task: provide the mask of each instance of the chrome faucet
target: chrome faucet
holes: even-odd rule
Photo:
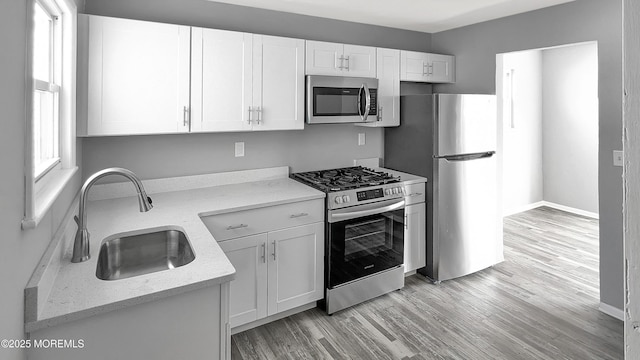
[[[120,175],[130,180],[135,186],[137,190],[140,212],[146,212],[153,208],[151,198],[147,196],[142,183],[134,173],[129,170],[122,168],[108,168],[95,173],[86,180],[80,191],[79,210],[79,215],[73,217],[78,226],[75,238],[71,263],[77,263],[86,261],[90,259],[89,242],[90,235],[87,229],[86,209],[85,211],[87,193],[93,184],[101,178],[110,175]]]

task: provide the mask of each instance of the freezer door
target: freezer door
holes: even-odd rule
[[[440,156],[475,153],[490,151],[495,151],[497,146],[496,139],[497,124],[495,95],[483,95],[435,94],[434,119],[434,132],[435,136],[434,155]]]
[[[466,160],[458,158],[434,160],[434,231],[433,235],[434,245],[434,279],[441,281],[473,273],[502,261],[502,237],[498,232],[497,189],[496,156],[485,155]]]

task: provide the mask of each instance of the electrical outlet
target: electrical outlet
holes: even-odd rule
[[[245,153],[244,144],[244,142],[236,142],[235,145],[235,157],[244,157]]]
[[[613,165],[616,166],[623,166],[624,160],[624,158],[623,151],[615,150],[613,152]]]
[[[359,133],[358,136],[358,145],[360,146],[365,145],[366,141],[365,137],[365,133]]]

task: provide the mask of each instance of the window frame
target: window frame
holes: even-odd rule
[[[76,165],[76,75],[77,35],[77,6],[73,0],[28,0],[27,5],[27,29],[26,86],[25,153],[24,175],[25,179],[25,198],[24,217],[22,221],[22,229],[35,228],[45,216],[55,201],[65,188],[78,169]],[[34,100],[36,91],[50,92],[57,97],[57,109],[53,110],[57,113],[57,144],[58,156],[36,170],[34,127],[35,129]],[[34,17],[36,4],[40,5],[52,18],[52,44],[58,43],[50,48],[51,62],[50,83],[34,77]]]

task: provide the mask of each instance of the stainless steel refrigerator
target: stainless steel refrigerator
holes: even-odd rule
[[[497,154],[497,124],[495,95],[430,94],[401,96],[400,127],[385,129],[384,167],[427,177],[427,266],[419,271],[436,282],[463,276],[486,268],[503,261],[502,224],[499,208]]]

